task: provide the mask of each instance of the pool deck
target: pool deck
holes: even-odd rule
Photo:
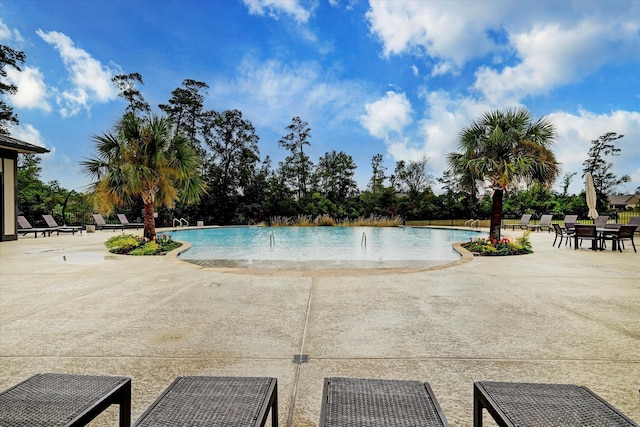
[[[452,426],[472,426],[472,384],[477,380],[584,384],[635,421],[640,422],[640,253],[634,253],[629,243],[624,252],[580,250],[551,247],[554,233],[531,233],[535,254],[511,257],[473,257],[449,267],[423,271],[387,271],[370,274],[348,271],[280,274],[274,271],[229,271],[203,268],[170,257],[130,257],[107,254],[102,242],[119,232],[101,232],[43,237],[25,236],[16,241],[0,243],[0,387],[1,391],[37,373],[52,372],[131,376],[134,421],[177,375],[269,376],[278,378],[280,426],[315,426],[318,422],[324,376],[421,380],[429,382]],[[115,426],[117,410],[110,409],[91,426]],[[308,363],[293,363],[296,355],[308,355]],[[506,235],[517,236],[522,232],[505,231]]]

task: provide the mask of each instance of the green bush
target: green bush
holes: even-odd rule
[[[529,239],[529,231],[526,231],[522,236],[516,239],[515,243],[511,242],[508,238],[502,238],[500,241],[483,238],[470,239],[470,241],[462,244],[464,248],[477,255],[488,256],[496,256],[519,255],[533,253],[532,245]]]
[[[155,240],[148,241],[142,237],[136,236],[129,234],[122,234],[108,239],[105,245],[111,253],[134,255],[163,255],[183,245],[182,244],[172,240],[171,236],[165,234],[156,236]]]
[[[136,248],[140,246],[141,242],[140,238],[129,234],[123,234],[116,236],[112,237],[105,242],[105,245],[109,251],[109,252],[119,254],[124,254],[128,253]]]

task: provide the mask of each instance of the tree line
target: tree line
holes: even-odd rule
[[[269,156],[262,158],[259,149],[259,138],[253,125],[239,110],[214,111],[203,108],[208,84],[187,78],[175,89],[166,103],[158,105],[161,114],[154,113],[139,89],[144,83],[139,72],[114,76],[112,80],[126,104],[122,117],[111,130],[94,138],[95,150],[93,157],[82,162],[83,168],[94,181],[90,188],[80,193],[66,191],[56,181],[46,184],[40,181],[40,158],[30,155],[20,156],[18,202],[21,213],[35,217],[42,213],[62,214],[66,211],[91,208],[105,212],[116,208],[134,218],[149,216],[149,209],[155,209],[159,225],[169,225],[172,218],[186,218],[192,223],[200,219],[207,224],[242,224],[267,222],[273,217],[317,216],[326,215],[339,219],[367,216],[398,216],[407,219],[491,218],[495,227],[501,217],[519,217],[522,213],[563,215],[571,212],[585,218],[587,210],[583,194],[569,195],[566,191],[577,173],[564,173],[562,193],[549,190],[561,172],[552,150],[556,135],[554,125],[546,118],[535,120],[525,108],[490,112],[460,131],[458,151],[447,156],[449,167],[438,179],[427,173],[428,157],[410,161],[398,160],[393,171],[386,170],[382,153],[371,158],[371,177],[365,189],[360,190],[354,178],[357,167],[352,157],[344,151],[329,151],[314,162],[308,154],[312,139],[312,127],[298,115],[293,117],[277,143],[287,156],[275,166]],[[582,172],[591,172],[597,187],[599,212],[608,212],[607,196],[615,192],[616,186],[629,180],[629,176],[617,177],[608,158],[621,153],[615,142],[624,136],[610,132],[593,141]],[[18,68],[24,60],[24,54],[3,46],[0,71],[7,65]],[[8,124],[18,124],[17,117],[6,103],[1,102],[0,132],[8,133]],[[147,178],[141,173],[127,176],[127,162],[154,144],[156,148],[135,159],[135,171],[148,171]],[[431,188],[438,181],[444,192],[436,195]],[[15,93],[15,87],[2,86],[3,93]],[[129,145],[145,140],[153,144]]]

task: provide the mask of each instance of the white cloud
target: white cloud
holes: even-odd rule
[[[374,102],[365,105],[366,114],[362,115],[360,121],[363,127],[373,136],[379,138],[387,138],[391,133],[395,133],[399,135],[403,135],[403,129],[412,122],[411,114],[412,110],[410,102],[405,94],[388,91],[383,98]]]
[[[63,117],[75,116],[83,109],[89,111],[94,102],[104,103],[117,98],[117,92],[110,79],[114,74],[114,70],[104,65],[82,49],[75,47],[73,41],[62,33],[53,31],[46,33],[41,30],[35,32],[46,42],[52,45],[58,50],[68,72],[73,86],[68,89],[58,90],[59,94],[57,99],[60,106],[60,111]]]
[[[312,13],[315,8],[315,4],[311,4],[306,8],[297,0],[242,0],[248,9],[250,14],[261,15],[261,16],[267,14],[276,19],[281,15],[288,15],[294,19],[297,23],[307,23]]]
[[[28,67],[24,67],[22,72],[16,70],[12,68],[7,69],[7,79],[18,88],[16,94],[10,96],[13,105],[19,108],[41,109],[47,112],[51,111],[51,107],[47,101],[48,94],[46,85],[44,82],[44,77],[40,71],[36,68]]]
[[[578,193],[582,187],[581,177],[583,168],[583,162],[587,159],[591,141],[608,132],[615,132],[625,137],[615,142],[616,147],[621,148],[621,156],[609,156],[607,160],[614,164],[613,173],[619,177],[627,173],[631,174],[632,182],[619,187],[619,191],[631,192],[640,185],[640,121],[640,112],[620,111],[615,111],[608,114],[598,114],[581,109],[577,114],[558,112],[549,115],[550,119],[555,123],[560,137],[554,151],[559,162],[561,162],[564,173],[576,172],[572,185],[568,190],[572,193]]]
[[[22,123],[18,126],[12,125],[10,127],[10,134],[15,138],[22,141],[26,142],[42,147],[49,148],[45,143],[43,138],[38,129],[27,123]]]
[[[20,33],[17,29],[11,29],[3,22],[0,17],[0,41],[16,41],[14,42],[22,43],[24,40]]]
[[[488,37],[486,30],[499,22],[499,5],[485,2],[469,2],[460,7],[461,2],[420,2],[399,0],[385,2],[371,1],[369,10],[366,15],[371,25],[371,31],[382,40],[384,56],[398,55],[410,51],[425,52],[429,56],[442,59],[438,70],[459,68],[470,58],[485,55],[495,48],[495,43]]]
[[[218,77],[210,90],[212,99],[224,99],[224,108],[239,108],[255,125],[267,127],[279,133],[288,124],[293,116],[298,116],[313,125],[323,123],[328,124],[350,119],[356,116],[354,110],[358,104],[353,100],[362,97],[362,91],[356,83],[331,79],[331,73],[322,70],[316,62],[283,63],[275,60],[260,62],[248,56],[237,69],[235,80],[228,83]]]
[[[636,48],[640,43],[640,23],[634,25],[604,22],[583,21],[574,26],[565,27],[555,24],[536,26],[527,32],[513,33],[510,39],[521,60],[517,65],[505,67],[500,71],[487,67],[480,68],[477,72],[474,88],[495,104],[517,101],[528,95],[539,95],[559,86],[579,81],[605,64],[618,62],[621,57],[627,60],[640,60],[640,51]]]

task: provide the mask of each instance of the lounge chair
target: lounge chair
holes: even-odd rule
[[[265,377],[219,377],[193,376],[191,377],[178,377],[140,417],[133,425],[137,427],[171,426],[264,426],[271,415],[271,426],[278,427],[277,379]]]
[[[24,236],[29,233],[34,233],[34,237],[36,238],[38,237],[38,233],[42,233],[43,237],[47,237],[46,236],[48,232],[49,237],[53,231],[56,231],[55,228],[48,227],[44,228],[36,228],[32,227],[28,220],[23,216],[19,216],[17,217],[19,228],[18,233]]]
[[[548,232],[550,232],[552,227],[551,225],[551,221],[553,217],[553,215],[549,214],[544,214],[546,215],[542,215],[539,224],[533,224],[527,225],[527,228],[532,230],[536,230],[536,231],[545,229],[545,227]]]
[[[120,229],[124,231],[124,225],[120,223],[120,224],[107,224],[101,214],[94,214],[92,215],[96,224],[96,229],[100,230],[105,229],[112,229],[115,231],[116,229]]]
[[[579,246],[577,241],[580,240],[580,247],[583,240],[592,240],[591,250],[598,250],[598,243],[599,239],[596,225],[575,224],[575,233],[573,233],[574,241],[574,249],[577,250]]]
[[[558,224],[557,223],[553,223],[552,225],[554,229],[555,233],[555,237],[552,246],[555,246],[555,244],[558,238],[560,238],[560,240],[558,244],[558,247],[560,247],[562,243],[563,239],[566,239],[565,244],[566,247],[567,241],[571,247],[571,242],[570,238],[573,233],[567,231]]]
[[[389,426],[398,427],[431,426],[448,427],[449,425],[431,388],[427,382],[374,379],[363,379],[334,377],[325,379],[321,408],[319,427],[358,426]]]
[[[131,413],[131,379],[127,377],[100,376],[48,373],[36,375],[0,393],[0,425],[5,426],[27,426],[32,427],[59,426],[78,427],[87,425],[95,418],[112,405],[119,405],[119,427],[130,427]]]
[[[638,226],[636,225],[622,225],[619,229],[616,238],[618,251],[622,252],[622,248],[624,248],[624,241],[630,241],[635,252],[637,252],[634,242],[634,235]]]
[[[530,220],[532,215],[530,214],[523,214],[521,218],[519,223],[515,224],[509,224],[506,226],[510,226],[514,231],[517,226],[521,229],[527,229]]]
[[[581,386],[569,384],[553,384],[486,382],[474,382],[473,393],[473,426],[482,427],[483,423],[483,409],[487,410],[499,426],[561,426],[565,427],[604,426],[634,427],[638,425],[588,388]]]
[[[117,216],[121,224],[126,228],[135,228],[137,229],[145,226],[143,223],[130,223],[127,218],[125,214],[117,214]]]
[[[81,235],[83,226],[69,226],[65,225],[60,227],[55,220],[51,215],[41,215],[47,224],[49,228],[54,228],[58,235],[62,232],[69,232],[73,234],[76,232],[80,232]]]
[[[597,228],[601,229],[605,228],[609,218],[609,216],[605,215],[600,215],[602,216],[598,216],[594,221],[594,225],[595,224]]]
[[[334,377],[324,379],[324,389],[322,395],[322,406],[320,410],[320,420],[319,427],[350,426],[361,426],[380,427],[395,426],[399,427],[420,426],[430,426],[449,427],[448,423],[429,384],[424,382],[374,379],[344,378]]]
[[[578,215],[565,215],[565,217],[563,221],[563,225],[564,229],[568,232],[573,233],[574,227],[577,221]]]

